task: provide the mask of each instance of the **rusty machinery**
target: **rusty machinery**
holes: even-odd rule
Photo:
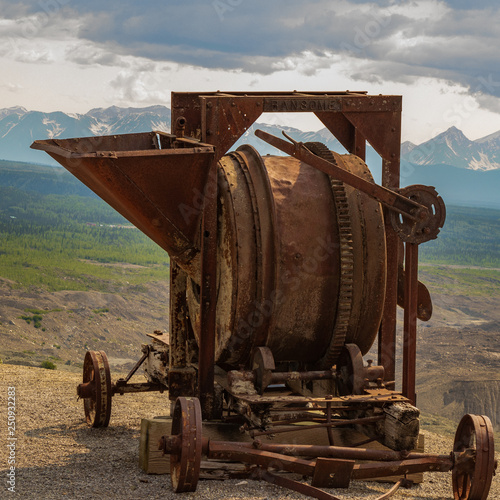
[[[172,93],[172,134],[158,132],[35,142],[32,147],[44,150],[170,254],[170,331],[150,333],[151,343],[142,346],[142,357],[126,378],[112,383],[105,352],[87,351],[78,395],[83,398],[86,420],[96,428],[109,425],[112,395],[132,392],[168,390],[172,408],[172,435],[163,437],[159,447],[171,455],[171,476],[175,491],[195,491],[202,457],[243,461],[250,475],[320,498],[334,498],[319,487],[347,487],[351,478],[369,478],[423,471],[452,471],[455,499],[486,499],[495,467],[492,428],[488,417],[465,415],[458,428],[453,453],[443,456],[413,453],[419,430],[415,391],[417,318],[427,321],[433,312],[429,292],[418,280],[418,245],[436,237],[445,220],[445,205],[432,186],[415,185],[400,188],[401,97],[360,92]],[[231,146],[266,112],[313,112],[350,154],[339,155],[320,143],[298,143],[292,137],[279,138],[258,130],[255,135],[290,156],[262,156],[248,144],[228,153]],[[202,420],[236,422],[254,438],[253,444],[202,439]],[[320,446],[268,444],[259,437],[318,428],[324,428],[327,444]],[[384,452],[337,445],[333,429],[349,426],[362,430],[368,440],[377,440],[392,449]],[[396,305],[404,308],[402,390],[396,392]],[[382,159],[382,183],[377,185],[364,161],[367,140]],[[283,470],[313,477],[310,486],[271,471],[277,462]],[[378,338],[378,365],[362,360]],[[128,381],[142,364],[148,381],[139,385]]]

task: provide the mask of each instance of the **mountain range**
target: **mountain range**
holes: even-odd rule
[[[474,141],[469,140],[457,127],[452,127],[430,140],[418,145],[406,141],[401,146],[402,185],[417,184],[434,185],[447,202],[464,205],[500,206],[500,198],[496,192],[500,184],[500,131]],[[43,152],[32,150],[28,147],[35,139],[76,137],[144,132],[155,130],[170,131],[170,109],[159,105],[144,108],[95,108],[84,114],[69,114],[61,112],[44,113],[19,107],[0,109],[0,159],[48,165],[57,164]],[[281,136],[281,130],[285,131],[297,141],[322,141],[331,149],[342,153],[346,151],[326,128],[315,132],[306,132],[293,128],[256,122],[231,149],[235,149],[240,144],[246,143],[255,146],[261,154],[280,154],[273,147],[258,139],[254,134],[255,129],[260,128],[274,135]],[[380,182],[381,168],[381,159],[369,145],[367,149],[367,160],[376,180]]]
[[[457,167],[483,171],[500,169],[500,131],[474,141],[469,140],[460,130],[453,126],[444,132],[418,146],[408,141],[402,144],[402,150],[403,158],[410,163],[418,165],[426,165],[445,164]]]
[[[87,136],[122,134],[157,130],[170,131],[170,110],[163,106],[153,106],[145,108],[121,108],[113,106],[109,108],[95,108],[84,114],[68,114],[61,112],[55,112],[45,113],[37,111],[29,111],[21,107],[0,109],[0,159],[36,163],[48,165],[58,165],[49,156],[42,152],[30,149],[30,144],[37,139],[82,137]]]

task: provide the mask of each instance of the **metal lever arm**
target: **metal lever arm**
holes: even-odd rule
[[[283,131],[284,136],[292,142],[289,142],[265,132],[261,130],[256,130],[255,135],[278,149],[339,180],[367,194],[388,208],[404,215],[404,217],[415,221],[421,221],[427,219],[429,215],[427,207],[396,192],[368,181],[340,167],[342,163],[341,157],[337,153],[333,152],[337,164],[332,163],[310,152],[303,143],[295,141],[285,133]]]

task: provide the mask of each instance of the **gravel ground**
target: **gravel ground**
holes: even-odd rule
[[[127,499],[138,498],[239,500],[304,499],[308,497],[264,483],[248,480],[200,481],[196,493],[172,494],[169,476],[146,475],[138,466],[138,451],[141,419],[167,414],[168,398],[155,393],[119,396],[114,398],[110,427],[104,430],[88,428],[83,419],[83,405],[76,397],[75,388],[81,377],[72,373],[4,364],[0,366],[0,397],[4,426],[0,431],[0,467],[2,471],[0,498],[61,499],[83,499],[108,498]],[[393,498],[434,499],[452,499],[451,473],[427,474],[423,484],[414,486],[409,490],[399,490]],[[15,492],[8,491],[8,450],[7,403],[8,387],[15,387],[16,407]],[[329,490],[339,498],[375,499],[390,488],[386,483],[352,482],[349,490]],[[447,453],[452,450],[452,440],[423,431],[426,435],[426,452]],[[497,476],[493,481],[489,499],[500,499],[500,481]]]

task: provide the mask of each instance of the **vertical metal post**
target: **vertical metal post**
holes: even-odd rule
[[[170,262],[170,330],[169,339],[170,347],[168,381],[169,393],[169,399],[173,401],[180,396],[192,396],[196,395],[196,373],[192,367],[187,367],[187,341],[191,333],[189,321],[187,317],[186,291],[187,275],[172,259]]]
[[[411,400],[412,404],[416,405],[416,391],[415,387],[416,371],[416,334],[418,295],[418,245],[410,243],[406,243],[405,262],[405,286],[404,309],[404,327],[403,350],[403,384],[402,391],[404,396]]]
[[[169,370],[176,368],[184,368],[186,365],[186,305],[186,274],[182,270],[172,259],[170,262],[170,336],[169,341],[171,348],[170,357],[170,365]]]
[[[202,227],[201,255],[202,261],[201,270],[200,305],[200,321],[201,327],[199,345],[198,386],[203,419],[211,419],[214,408],[214,374],[215,352],[216,314],[216,303],[217,255],[217,166],[218,162],[214,159],[211,163],[210,170],[204,194],[204,203]]]
[[[353,136],[352,141],[353,147],[351,153],[356,155],[364,161],[366,160],[366,140],[362,135],[359,130],[354,127],[352,132]]]
[[[396,374],[396,331],[397,309],[397,293],[399,249],[401,241],[393,229],[389,221],[389,216],[386,209],[385,227],[386,231],[387,265],[386,297],[384,306],[383,317],[378,338],[378,363],[384,367],[385,371],[385,377],[389,384],[387,384],[389,389],[394,389]],[[391,188],[395,188],[399,187],[399,161],[392,162],[383,159],[382,185]]]

